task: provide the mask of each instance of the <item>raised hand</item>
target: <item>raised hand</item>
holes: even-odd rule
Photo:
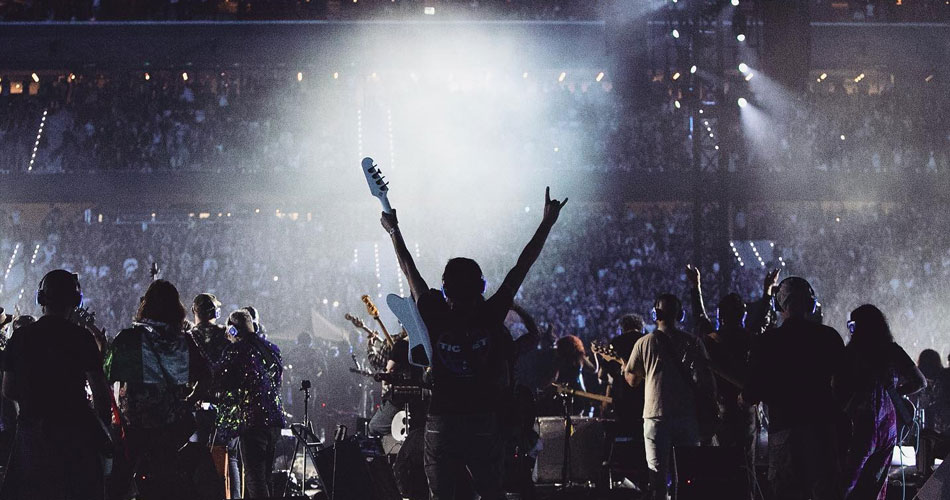
[[[701,274],[699,269],[691,264],[687,264],[686,269],[686,275],[692,286],[696,288],[700,287],[701,278]]]
[[[568,197],[561,201],[550,198],[550,188],[546,186],[543,220],[553,225],[557,221],[560,211],[568,201]]]
[[[398,226],[398,221],[396,211],[394,208],[391,212],[382,212],[381,223],[385,230],[386,230],[391,236]]]

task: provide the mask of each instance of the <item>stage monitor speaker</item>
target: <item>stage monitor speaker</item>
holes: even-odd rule
[[[317,452],[316,466],[327,493],[336,500],[401,500],[391,468],[385,456],[377,456],[373,452],[367,453],[364,446],[355,438],[349,438]],[[378,442],[372,448],[379,447]]]
[[[603,464],[606,457],[604,419],[584,417],[572,417],[573,432],[570,437],[570,454],[571,468],[569,481],[576,482],[596,481],[605,476],[605,468]],[[538,417],[539,431],[542,447],[535,465],[535,482],[541,484],[550,484],[561,483],[564,460],[565,417]]]
[[[716,447],[706,446],[688,447],[674,447],[673,457],[676,476],[677,500],[722,499],[732,498],[737,499],[749,497],[749,479],[744,454],[739,447]]]
[[[949,454],[920,489],[914,499],[917,500],[942,500],[950,498],[950,464],[950,456]]]

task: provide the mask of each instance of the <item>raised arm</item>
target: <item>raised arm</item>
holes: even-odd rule
[[[690,283],[690,303],[692,311],[695,316],[694,325],[696,335],[705,335],[715,330],[713,324],[706,311],[701,290],[701,273],[698,268],[690,264],[686,265],[686,275]]]
[[[561,209],[569,201],[566,197],[563,202],[550,198],[550,190],[548,186],[545,193],[545,200],[544,213],[540,224],[534,235],[523,250],[516,264],[508,273],[502,285],[508,287],[512,294],[516,294],[531,267],[537,259],[541,252],[552,227],[557,220]]]
[[[396,211],[395,209],[390,213],[383,212],[381,220],[382,226],[390,234],[401,270],[406,277],[409,283],[411,293],[414,299],[418,300],[429,290],[428,286],[417,269],[411,254],[406,245],[398,225]]]

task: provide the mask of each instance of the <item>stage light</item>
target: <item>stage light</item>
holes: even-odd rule
[[[559,152],[559,148],[558,147],[554,147],[553,150],[555,152]]]
[[[697,66],[696,65],[692,65],[690,69],[690,73],[693,74],[695,74],[697,70]]]
[[[558,82],[562,82],[565,80],[566,76],[566,72],[561,72],[558,78]]]
[[[749,72],[745,78],[745,81],[750,81],[754,76],[755,75],[751,72]]]
[[[149,73],[146,72],[144,75],[144,79],[147,81],[151,80],[150,79],[150,77]]]
[[[303,74],[302,72],[298,72],[297,75],[297,81],[299,82],[303,80]]]
[[[743,108],[747,106],[748,102],[744,97],[740,97],[737,101],[738,106],[741,108]]]
[[[857,83],[864,79],[865,78],[865,74],[864,73],[860,73],[854,80],[854,82]]]
[[[76,79],[76,75],[72,73],[70,73],[69,76],[69,81],[74,81]]]
[[[32,72],[31,78],[32,78],[34,82],[39,83],[39,79],[38,75],[34,72],[33,74]]]
[[[276,282],[279,280],[279,277],[275,275],[274,277],[273,275],[273,281]]]
[[[604,72],[599,72],[595,79],[598,83],[599,82],[604,78]]]
[[[719,150],[719,146],[717,144],[715,147],[714,145],[714,149],[718,151]]]
[[[679,72],[676,72],[672,77],[673,81],[678,80],[681,75]]]
[[[676,39],[678,39],[680,36],[679,30],[675,29],[672,32],[672,36]]]
[[[185,71],[184,73],[183,71],[182,76],[183,81],[187,81],[188,79],[188,75]]]
[[[424,7],[424,14],[427,15],[435,15],[435,8],[431,6],[427,6],[429,7]]]
[[[731,5],[734,6],[734,7],[739,5],[739,0],[731,0]]]
[[[819,80],[823,80],[827,78],[827,73],[822,73],[819,78]]]
[[[844,134],[840,135],[840,141],[844,141],[846,140],[846,136]]]
[[[339,78],[339,74],[338,72],[334,72],[333,75],[333,79],[337,79]]]
[[[933,80],[935,75],[934,74],[930,74],[932,75],[927,76],[924,81],[929,83],[929,82]]]
[[[742,73],[744,74],[749,71],[749,66],[745,63],[743,62],[738,65],[738,70]]]
[[[528,72],[524,72],[522,76],[523,79],[527,79],[528,77]]]
[[[260,209],[258,207],[256,210],[255,208],[255,213],[260,213]]]
[[[743,33],[739,33],[736,37],[737,41],[742,42],[746,41],[746,37]]]
[[[681,108],[681,104],[679,100],[675,100],[674,103],[674,105],[676,109],[680,109]]]

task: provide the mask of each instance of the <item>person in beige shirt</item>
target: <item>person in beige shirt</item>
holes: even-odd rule
[[[635,344],[624,370],[625,379],[632,388],[645,383],[645,394],[643,414],[643,428],[647,463],[652,473],[651,481],[652,499],[665,500],[667,496],[670,458],[673,446],[699,446],[700,436],[696,415],[696,407],[690,384],[685,377],[684,369],[680,365],[679,354],[692,349],[702,357],[707,358],[702,342],[676,327],[684,315],[681,301],[670,293],[658,296],[653,312],[656,330],[640,338]]]

